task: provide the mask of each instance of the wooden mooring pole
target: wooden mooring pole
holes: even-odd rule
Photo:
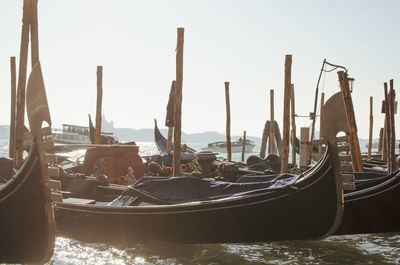
[[[10,60],[11,80],[11,100],[10,121],[10,126],[9,147],[9,157],[14,159],[15,155],[15,134],[16,116],[15,118],[16,112],[16,66],[15,57],[11,57]]]
[[[102,107],[102,101],[103,89],[102,85],[103,73],[103,67],[101,66],[97,66],[97,96],[96,115],[95,134],[95,144],[101,144],[101,135]]]
[[[368,151],[368,158],[372,157],[371,156],[372,150],[372,146],[373,128],[373,98],[371,95],[370,100],[370,107],[369,124],[369,134]]]
[[[38,23],[37,8],[38,0],[32,0],[32,7],[31,5],[32,10],[31,15],[32,15],[30,25],[31,45],[31,61],[32,69],[39,61],[39,49],[38,28]]]
[[[180,175],[180,166],[181,144],[181,124],[182,102],[182,97],[183,75],[183,57],[184,35],[184,28],[177,28],[177,38],[176,61],[176,72],[175,95],[175,100],[174,123],[174,130],[175,128],[174,137],[174,141],[173,164],[173,176],[177,176]]]
[[[244,159],[246,147],[246,131],[244,131],[243,134],[243,139],[242,150],[242,154],[241,161],[244,162]]]
[[[308,164],[309,148],[308,149],[309,141],[309,128],[307,127],[301,127],[300,130],[300,159],[299,166],[301,170],[305,170],[307,168]]]
[[[292,59],[292,55],[285,55],[285,70],[284,93],[283,116],[283,128],[282,135],[283,145],[281,157],[281,173],[285,173],[288,172],[288,165],[289,147],[289,143],[290,121],[290,99],[291,73]]]
[[[298,167],[296,165],[296,131],[295,112],[295,103],[294,84],[291,84],[291,92],[290,96],[291,108],[291,127],[292,127],[291,131],[291,135],[292,157],[291,161],[294,167]]]
[[[225,90],[226,108],[226,139],[227,157],[228,161],[231,161],[232,157],[231,154],[231,141],[230,128],[231,124],[230,113],[230,106],[229,87],[229,82],[225,82]]]
[[[356,172],[363,172],[362,161],[359,143],[357,133],[357,129],[352,100],[349,88],[349,84],[348,80],[347,73],[343,71],[339,71],[338,74],[341,89],[344,101],[348,126],[349,130],[349,144],[352,161],[353,170]]]
[[[392,78],[389,82],[390,86],[389,96],[390,102],[389,101],[390,107],[390,134],[391,138],[390,139],[390,147],[391,165],[392,165],[389,172],[393,172],[396,167],[395,146],[395,121],[394,117],[395,113],[395,96],[396,96],[394,88],[394,81]]]
[[[325,93],[323,92],[322,91],[321,96],[320,113],[322,113],[322,109],[324,104],[325,97]],[[320,118],[320,124],[319,135],[319,139],[323,139],[324,135],[323,137],[322,130],[322,123]],[[319,144],[318,147],[318,152],[320,158],[322,155],[323,149],[321,144]],[[311,150],[313,147],[313,143],[310,144],[312,145]]]
[[[19,169],[23,163],[24,139],[24,132],[25,124],[24,126],[25,104],[25,95],[27,72],[28,51],[29,43],[29,28],[30,24],[35,16],[31,13],[35,10],[33,6],[34,4],[34,0],[24,0],[23,7],[23,12],[21,38],[21,42],[19,64],[19,69],[17,91],[16,121],[15,138],[15,168]]]
[[[270,91],[270,133],[269,138],[268,153],[276,153],[275,138],[275,131],[274,106],[274,91],[272,88]]]

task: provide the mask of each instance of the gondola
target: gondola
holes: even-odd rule
[[[359,187],[356,191],[347,193],[344,195],[345,201],[345,210],[342,222],[335,234],[341,235],[346,234],[384,233],[400,231],[400,195],[400,173],[398,170],[384,177],[375,176],[374,185],[368,185],[363,188]]]
[[[27,90],[27,110],[31,130],[34,136],[29,154],[20,170],[7,182],[0,187],[0,263],[44,263],[48,261],[52,255],[54,246],[55,225],[53,208],[50,198],[49,180],[47,176],[47,165],[44,156],[41,125],[44,120],[50,125],[51,123],[45,96],[43,99],[44,86],[40,64],[37,64],[33,69],[28,81]]]
[[[155,125],[154,132],[155,142],[157,147],[160,152],[165,153],[167,152],[167,140],[161,133],[157,125],[157,121],[158,120],[154,119]],[[191,153],[195,153],[196,151],[196,150],[185,145],[182,145],[181,150],[183,150],[185,152]],[[172,145],[172,151],[173,149],[173,143]]]
[[[382,172],[375,172],[365,173],[374,177],[367,181],[364,173],[355,173],[355,179],[364,179],[364,183],[359,181],[355,191],[347,192],[344,196],[345,206],[345,210],[342,222],[336,233],[337,234],[381,233],[386,232],[396,232],[400,231],[400,209],[398,206],[400,202],[400,174],[398,170],[392,173],[382,177]],[[342,131],[348,134],[348,129],[345,117],[343,98],[340,92],[331,97],[325,104],[321,112],[321,119],[323,123],[323,136],[330,132],[331,143],[338,132]]]
[[[146,239],[185,243],[212,243],[247,242],[310,239],[318,239],[332,234],[340,224],[343,208],[341,184],[337,172],[332,163],[332,154],[326,153],[322,160],[302,177],[290,175],[283,176],[279,179],[269,183],[245,185],[204,180],[193,177],[181,177],[164,179],[154,178],[143,178],[110,203],[93,201],[87,201],[83,203],[63,202],[56,204],[57,227],[66,231],[71,228],[77,234],[102,235],[102,240],[107,240],[111,237],[126,237],[139,240]]]

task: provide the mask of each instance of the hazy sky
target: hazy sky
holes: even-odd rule
[[[89,0],[81,1],[39,0],[39,36],[40,54],[52,119],[55,126],[65,123],[87,125],[87,113],[95,117],[96,99],[96,65],[103,65],[103,112],[108,120],[113,120],[116,128],[151,128],[156,117],[163,126],[165,119],[165,111],[171,82],[175,77],[175,51],[178,26],[185,29],[183,87],[182,130],[189,133],[207,131],[225,132],[226,115],[225,110],[224,81],[230,81],[231,126],[233,135],[241,134],[246,129],[248,135],[261,137],[264,124],[269,115],[269,89],[275,89],[275,115],[278,122],[282,123],[284,73],[285,54],[293,54],[292,81],[295,85],[296,114],[305,115],[312,111],[317,78],[324,58],[333,63],[347,66],[350,75],[356,79],[353,98],[360,137],[368,138],[369,114],[369,97],[374,96],[374,137],[378,137],[379,128],[383,126],[383,115],[379,113],[383,94],[383,82],[394,79],[395,89],[399,87],[400,38],[398,13],[400,9],[400,1],[352,1],[348,0],[322,1],[274,1],[260,0],[224,1],[220,0],[178,1]],[[0,5],[0,90],[0,124],[9,124],[10,114],[10,78],[9,56],[16,56],[18,66],[22,19],[22,0],[1,0]],[[328,96],[340,90],[337,75],[334,71],[323,77],[321,88]],[[297,118],[297,126],[310,126],[310,120],[306,118]]]

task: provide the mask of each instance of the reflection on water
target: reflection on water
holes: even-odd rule
[[[175,244],[151,241],[138,243],[130,242],[117,242],[109,243],[85,242],[74,239],[58,236],[53,256],[49,264],[400,264],[400,234],[374,235],[333,236],[323,240],[315,241],[293,241],[251,244],[230,244],[196,245]],[[138,142],[141,156],[157,153],[154,143]],[[8,140],[0,140],[0,156],[8,156]],[[194,148],[199,150],[206,144],[187,144]],[[234,160],[239,160],[241,156],[237,153],[232,155]]]
[[[400,252],[399,247],[400,235],[396,234],[389,235],[369,235],[335,236],[319,241],[293,241],[252,244],[230,244],[196,245],[175,244],[159,242],[147,242],[138,244],[121,242],[112,244],[96,243],[86,243],[73,239],[57,237],[55,252],[52,258],[51,264],[182,264],[400,264]]]

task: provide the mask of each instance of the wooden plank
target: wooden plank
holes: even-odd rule
[[[52,180],[52,178],[49,182],[49,185],[51,189],[56,190],[61,190],[61,181],[56,180]]]
[[[342,183],[343,190],[348,190],[352,191],[356,190],[356,187],[354,183]]]
[[[281,173],[285,173],[288,172],[288,167],[289,145],[290,123],[290,95],[291,77],[292,55],[285,55],[285,70],[284,93],[283,116],[282,144],[283,144],[281,159]]]
[[[176,66],[175,99],[174,126],[174,141],[173,164],[173,176],[177,176],[180,175],[180,166],[181,144],[181,131],[182,99],[183,74],[183,56],[184,34],[184,28],[177,28],[177,37],[176,60]]]
[[[51,201],[54,202],[63,202],[63,197],[61,193],[53,192],[51,192],[50,197]]]
[[[97,66],[97,95],[96,114],[95,135],[95,144],[101,144],[101,124],[102,116],[101,118],[102,112],[102,102],[103,88],[102,84],[103,74],[103,67],[101,66]]]
[[[350,147],[347,145],[340,145],[338,146],[337,147],[337,151],[340,152],[350,151]]]
[[[357,133],[357,129],[352,99],[351,97],[347,75],[347,73],[343,71],[338,72],[340,87],[342,92],[346,113],[347,120],[349,131],[349,144],[351,152],[353,168],[355,172],[363,172],[361,155],[359,143]]]
[[[341,174],[341,179],[343,183],[348,182],[353,182],[355,181],[355,177],[354,174]]]
[[[56,177],[60,176],[60,171],[58,167],[48,167],[48,175],[51,177]]]
[[[339,155],[338,158],[339,156],[339,161],[351,162],[352,160],[351,156],[349,155]]]
[[[226,109],[226,139],[227,157],[228,161],[231,161],[232,160],[231,151],[231,141],[230,128],[231,124],[230,111],[230,106],[229,87],[229,82],[225,82],[225,91]]]

